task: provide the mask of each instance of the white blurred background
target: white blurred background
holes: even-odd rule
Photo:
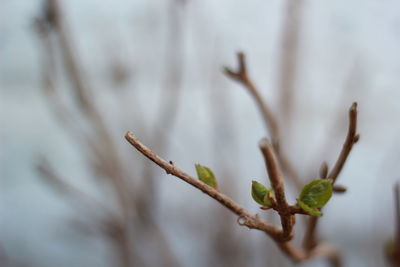
[[[156,191],[150,191],[156,203],[151,210],[158,228],[163,232],[167,244],[182,266],[278,266],[292,266],[265,234],[236,225],[236,218],[202,193],[146,162],[122,137],[127,130],[134,131],[143,142],[157,151],[155,136],[163,137],[160,154],[187,172],[194,174],[194,163],[200,163],[212,168],[219,178],[222,190],[254,213],[262,213],[250,196],[251,179],[266,182],[264,163],[257,146],[259,140],[266,135],[261,117],[251,97],[242,86],[227,78],[221,71],[222,66],[236,66],[236,51],[244,51],[247,56],[250,75],[281,122],[283,148],[305,182],[316,178],[320,164],[326,160],[331,166],[337,157],[345,136],[347,124],[347,111],[353,101],[358,101],[360,140],[355,146],[337,182],[349,188],[346,194],[335,196],[326,207],[320,226],[321,236],[339,248],[346,266],[386,266],[383,251],[384,242],[395,234],[393,186],[399,178],[400,148],[400,52],[400,5],[398,1],[359,0],[343,1],[298,1],[294,8],[299,19],[287,29],[287,1],[214,1],[184,0],[178,1],[70,0],[60,2],[63,18],[77,59],[92,90],[91,96],[110,130],[116,147],[125,152],[124,160],[132,163],[132,173],[140,182],[131,182],[136,191],[147,185],[141,178],[148,168],[153,172]],[[34,26],[34,20],[41,15],[43,0],[1,0],[0,8],[0,266],[118,266],[118,261],[109,242],[93,226],[96,220],[79,202],[52,189],[42,178],[35,166],[43,155],[65,180],[105,205],[113,208],[112,191],[89,169],[83,147],[70,135],[56,114],[45,92],[43,80],[48,52]],[[139,229],[133,239],[134,247],[144,259],[134,266],[161,266],[164,262],[155,248],[158,241]],[[56,49],[56,85],[67,105],[76,108],[76,103],[71,99],[68,78],[61,62],[62,52]],[[285,118],[281,89],[286,84],[291,91],[290,112]],[[218,249],[217,239],[223,239],[228,243],[242,243],[236,248]],[[300,266],[325,266],[325,261],[310,261]],[[289,185],[290,201],[295,202],[296,191]],[[282,63],[289,52],[289,68]],[[167,117],[162,115],[165,110],[174,115]],[[303,227],[296,228],[301,238]]]

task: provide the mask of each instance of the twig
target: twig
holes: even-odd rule
[[[126,140],[140,152],[156,164],[166,171],[167,174],[171,174],[181,179],[202,191],[219,202],[234,213],[244,220],[241,224],[256,229],[261,230],[269,234],[275,239],[280,237],[281,233],[280,229],[261,220],[256,216],[248,212],[227,196],[221,193],[197,179],[184,172],[174,165],[168,162],[161,158],[157,155],[150,149],[141,143],[135,136],[132,132],[127,132],[125,136]]]
[[[227,67],[224,68],[225,73],[231,78],[239,82],[247,89],[254,99],[261,113],[267,132],[269,132],[273,147],[276,153],[279,160],[280,165],[285,174],[286,174],[290,177],[294,184],[298,189],[302,189],[302,184],[296,172],[287,158],[279,149],[279,140],[280,136],[278,123],[274,115],[267,104],[264,100],[256,87],[250,78],[248,74],[245,57],[244,53],[240,52],[237,54],[238,60],[238,70],[234,71]]]
[[[321,165],[319,172],[319,176],[322,180],[323,179],[328,177],[328,169],[329,171],[328,164],[325,162],[324,161]]]
[[[282,237],[285,240],[290,240],[293,236],[293,226],[295,222],[295,218],[290,209],[288,204],[286,200],[283,180],[281,172],[279,168],[278,162],[271,144],[266,138],[261,140],[259,145],[265,160],[266,166],[271,184],[275,194],[276,200],[276,206],[275,208],[278,212],[280,216],[282,225],[283,232]]]
[[[333,188],[333,192],[338,193],[345,193],[347,190],[348,189],[344,186],[342,185],[334,185]]]
[[[357,133],[357,104],[355,101],[350,108],[348,113],[349,119],[349,123],[347,135],[341,151],[337,160],[333,168],[329,174],[328,178],[332,179],[335,183],[349,155],[354,144],[358,141],[359,137]],[[303,242],[304,249],[310,250],[314,248],[318,242],[317,241],[317,236],[316,232],[318,220],[318,217],[311,217],[309,220]]]
[[[360,136],[356,133],[357,131],[357,102],[354,102],[349,110],[349,124],[348,131],[343,147],[337,160],[334,166],[328,176],[330,178],[335,182],[342,169],[353,146],[358,140]]]
[[[253,97],[257,105],[261,112],[264,122],[265,126],[270,134],[272,142],[274,143],[278,141],[277,138],[279,137],[278,124],[272,112],[269,108],[267,104],[263,99],[259,91],[255,86],[248,75],[245,56],[243,52],[239,52],[237,55],[238,59],[238,71],[233,71],[226,67],[224,69],[226,74],[233,79],[243,84]]]

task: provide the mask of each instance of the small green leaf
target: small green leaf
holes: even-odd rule
[[[263,205],[264,205],[264,197],[268,196],[267,195],[268,189],[263,185],[262,184],[255,181],[252,181],[252,191],[251,193],[253,198],[258,204]]]
[[[309,206],[303,202],[301,200],[297,199],[297,205],[302,209],[308,213],[310,215],[317,216],[321,216],[324,214],[316,208],[313,208]]]
[[[299,197],[299,200],[306,205],[311,208],[320,208],[324,206],[328,202],[332,195],[332,191],[333,191],[332,187],[333,179],[318,179],[320,180],[315,180],[303,187]]]
[[[252,193],[251,193],[254,200],[259,204],[265,207],[270,207],[272,204],[271,198],[274,196],[273,190],[267,188],[263,185],[262,184],[255,181],[252,181]]]
[[[199,164],[195,164],[196,171],[199,179],[203,182],[212,187],[218,190],[218,188],[217,181],[213,172],[207,167],[203,166]]]

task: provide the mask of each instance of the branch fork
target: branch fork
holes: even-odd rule
[[[300,262],[316,257],[326,257],[335,267],[340,266],[340,258],[336,249],[329,245],[317,242],[316,229],[318,217],[310,216],[303,242],[303,248],[294,246],[292,242],[294,235],[295,214],[309,215],[297,205],[289,205],[286,199],[283,177],[285,173],[298,188],[303,188],[290,163],[279,149],[279,131],[277,121],[249,77],[246,66],[244,53],[238,53],[238,70],[234,71],[225,67],[225,72],[228,76],[244,85],[254,98],[263,116],[265,124],[271,135],[272,143],[266,137],[260,141],[259,147],[264,158],[269,180],[275,196],[271,198],[272,205],[260,209],[273,209],[278,212],[281,222],[281,228],[260,219],[258,215],[252,214],[222,193],[179,169],[171,161],[167,162],[143,144],[139,140],[132,132],[127,132],[125,138],[132,146],[149,159],[170,174],[190,184],[217,201],[239,217],[237,221],[239,225],[262,231],[275,240],[279,248],[295,262]],[[349,129],[344,144],[337,160],[330,173],[326,163],[321,166],[320,173],[321,178],[331,178],[334,184],[348,157],[353,146],[359,139],[357,132],[357,103],[353,103],[349,111]],[[336,186],[336,191],[345,191],[344,187]]]

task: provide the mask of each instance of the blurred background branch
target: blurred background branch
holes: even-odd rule
[[[319,244],[316,254],[328,256],[333,264],[338,257],[325,239],[336,246],[344,260],[344,266],[383,266],[390,263],[383,249],[386,239],[395,236],[392,225],[395,217],[391,189],[397,178],[399,157],[398,96],[400,60],[396,27],[400,7],[398,3],[375,1],[366,3],[355,0],[343,2],[289,1],[245,2],[180,0],[152,1],[4,0],[0,13],[0,265],[15,267],[28,266],[230,266],[293,266],[269,237],[237,225],[235,215],[176,179],[164,179],[165,174],[127,146],[122,137],[129,128],[162,157],[194,175],[193,163],[201,163],[212,168],[219,180],[219,189],[261,219],[280,226],[280,219],[273,211],[260,211],[250,197],[250,181],[265,178],[264,163],[254,145],[268,133],[250,94],[221,75],[220,69],[223,64],[235,67],[234,51],[246,51],[247,73],[277,123],[279,142],[273,142],[278,157],[289,162],[283,170],[287,201],[292,204],[304,184],[333,172],[347,126],[345,109],[354,98],[360,103],[359,129],[364,135],[340,172],[342,185],[335,184],[334,192],[347,192],[334,197],[313,231]],[[293,244],[300,247],[307,224],[299,219],[294,228],[296,235]],[[326,262],[325,258],[315,257],[306,266],[323,266]],[[323,161],[331,163],[321,173],[317,170]]]

